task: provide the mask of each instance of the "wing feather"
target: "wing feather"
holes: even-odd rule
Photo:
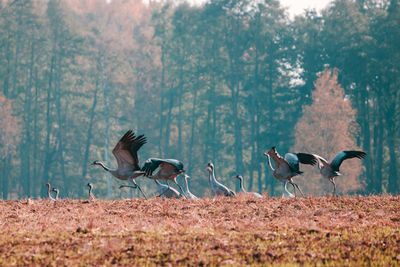
[[[336,155],[330,164],[331,167],[333,171],[339,171],[339,168],[343,161],[347,159],[356,158],[363,159],[366,155],[366,153],[362,151],[341,151]]]
[[[320,169],[325,168],[323,167],[330,164],[327,161],[327,160],[320,156],[316,154],[313,154],[313,155],[317,160],[318,164],[318,168]]]
[[[176,171],[184,171],[183,168],[183,163],[175,159],[165,159],[153,158],[149,158],[145,163],[142,168],[142,169],[146,174],[146,176],[151,176],[155,170],[159,167],[161,167],[165,169],[170,169]],[[162,165],[162,166],[159,165],[163,164]]]
[[[114,148],[112,152],[116,159],[118,164],[118,168],[132,168],[135,170],[140,170],[138,157],[137,152],[147,141],[145,136],[143,135],[136,137],[132,130],[128,130],[122,137],[119,141]]]

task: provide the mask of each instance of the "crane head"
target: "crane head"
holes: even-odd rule
[[[91,188],[94,186],[90,183],[88,183],[87,186]]]
[[[57,193],[58,192],[60,191],[56,188],[52,188],[52,191]]]
[[[268,150],[268,151],[264,153],[264,156],[268,156],[268,155],[270,156],[277,155],[276,147],[274,146],[272,147]]]
[[[243,177],[239,174],[233,177],[233,178],[237,179],[241,179],[242,181]]]
[[[47,183],[45,184],[43,185],[50,188],[50,184],[48,183]]]
[[[89,165],[98,165],[100,163],[98,162],[100,161],[96,160]]]
[[[186,179],[191,178],[189,175],[185,174],[184,175],[185,180]]]
[[[214,170],[214,166],[213,163],[209,162],[207,165],[207,167],[206,171],[208,172],[212,172]]]

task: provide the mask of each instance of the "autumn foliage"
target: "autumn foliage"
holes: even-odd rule
[[[10,153],[15,150],[17,141],[18,133],[20,133],[20,128],[19,121],[20,121],[17,117],[13,116],[12,101],[6,99],[2,93],[0,93],[0,152],[0,160],[6,157]]]
[[[346,150],[357,150],[361,149],[355,144],[355,134],[358,128],[355,118],[356,112],[351,105],[351,101],[344,95],[344,90],[337,81],[338,76],[335,70],[325,70],[315,83],[315,90],[312,95],[313,104],[304,108],[304,114],[299,120],[295,129],[295,145],[292,151],[318,154],[330,162],[339,151]],[[360,175],[363,169],[361,160],[356,159],[351,159],[343,162],[340,168],[340,172],[344,175],[336,178],[338,191],[343,194],[352,192],[363,189],[363,184]],[[305,192],[315,195],[324,195],[333,191],[332,184],[321,176],[317,168],[305,166],[303,164],[302,168],[305,173],[301,179],[300,183]]]

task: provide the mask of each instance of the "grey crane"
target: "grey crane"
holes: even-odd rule
[[[186,174],[184,174],[183,179],[185,184],[184,187],[184,193],[187,199],[197,199],[199,198],[195,196],[195,195],[190,192],[188,184],[188,180],[186,179],[190,178],[190,176]]]
[[[50,187],[51,189],[50,183],[47,183],[43,186],[47,186],[48,188],[47,192],[49,200],[54,201],[55,201],[55,199],[51,194],[51,192]]]
[[[87,183],[87,185],[89,189],[88,194],[89,192],[89,200],[94,200],[96,199],[93,193],[93,185],[91,183]]]
[[[336,184],[334,180],[336,176],[340,176],[342,174],[340,173],[339,172],[339,168],[343,161],[347,159],[356,158],[363,159],[366,155],[366,153],[362,151],[355,151],[351,150],[353,151],[342,151],[338,153],[337,154],[333,159],[331,163],[328,163],[327,160],[318,155],[314,154],[318,161],[318,167],[322,176],[330,181],[333,185],[334,186],[333,195],[336,195]]]
[[[58,200],[59,198],[59,189],[56,188],[52,188],[52,190],[50,190],[56,193],[55,200]]]
[[[303,153],[287,153],[284,158],[278,154],[275,147],[273,147],[268,151],[263,154],[268,157],[269,166],[273,172],[273,175],[277,180],[290,183],[295,189],[297,188],[304,197],[304,194],[296,183],[294,183],[292,179],[293,177],[303,173],[299,169],[299,163],[313,165],[317,164],[317,160],[315,156],[311,154]],[[271,163],[271,157],[275,164],[275,170]]]
[[[128,130],[119,141],[114,148],[112,152],[117,161],[118,166],[117,169],[111,169],[101,162],[97,160],[90,165],[98,165],[118,179],[123,180],[127,180],[134,184],[134,188],[138,188],[146,199],[146,196],[140,187],[136,183],[134,179],[145,174],[146,173],[140,170],[137,152],[147,141],[145,135],[140,135],[136,137],[132,130]]]
[[[257,198],[262,198],[262,195],[256,192],[247,192],[244,188],[244,180],[242,175],[239,174],[235,176],[232,178],[238,179],[240,183],[240,188],[239,193],[251,195]]]
[[[183,168],[183,163],[178,160],[174,159],[168,159],[150,158],[145,161],[145,163],[142,168],[142,170],[145,174],[144,175],[150,179],[157,180],[165,180],[167,184],[168,188],[170,188],[168,181],[173,181],[179,188],[184,195],[183,189],[177,182],[176,177],[186,171]],[[154,175],[153,173],[158,169],[158,170]]]
[[[231,197],[236,196],[235,192],[230,189],[224,185],[218,182],[215,177],[215,168],[213,164],[214,163],[209,162],[207,165],[207,167],[206,171],[209,172],[209,182],[211,193],[213,197],[218,196],[227,196]]]

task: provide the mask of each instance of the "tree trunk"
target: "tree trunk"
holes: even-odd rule
[[[94,93],[93,103],[90,112],[90,118],[88,127],[87,138],[86,142],[84,155],[82,165],[82,178],[85,182],[86,178],[87,170],[89,154],[90,150],[91,141],[93,137],[92,136],[92,130],[95,114],[95,110],[97,103],[98,84],[96,84],[96,89]],[[81,193],[82,197],[84,193],[84,187],[79,187],[82,188]]]
[[[51,60],[49,78],[47,94],[46,113],[46,132],[45,145],[43,165],[43,170],[41,188],[41,196],[42,198],[46,197],[46,191],[44,187],[42,185],[48,182],[50,182],[49,179],[49,170],[51,162],[52,154],[51,156],[50,146],[51,126],[52,122],[51,115],[51,103],[52,99],[51,98],[51,94],[53,83],[53,79],[55,55],[54,54],[51,58]]]
[[[169,94],[169,106],[166,120],[166,124],[165,129],[166,127],[165,134],[164,153],[166,157],[169,153],[169,144],[170,134],[170,130],[172,119],[172,113],[174,97],[173,96],[172,88],[171,87]]]
[[[381,194],[382,192],[382,183],[383,161],[383,133],[384,127],[381,109],[380,105],[376,105],[376,120],[377,124],[374,131],[375,131],[374,136],[375,136],[374,141],[375,167],[375,171],[373,187],[371,191],[372,192],[377,194]],[[378,97],[378,103],[380,98],[381,97]]]
[[[109,107],[107,93],[107,80],[104,63],[104,56],[105,55],[101,54],[100,59],[101,83],[103,91],[104,112],[105,118],[104,117],[105,123],[105,147],[104,154],[105,162],[109,167],[109,155],[108,151],[109,143]],[[110,174],[106,171],[107,189],[107,198],[111,200],[111,178]]]
[[[194,89],[193,96],[192,108],[191,119],[191,132],[190,141],[188,147],[188,154],[187,158],[188,162],[188,173],[191,174],[192,172],[193,165],[192,158],[193,152],[192,154],[194,143],[195,129],[197,118],[196,108],[197,102],[197,94],[198,82],[199,80],[197,78],[197,82],[196,85]]]
[[[165,49],[164,44],[161,48],[161,62],[162,66],[161,75],[161,89],[160,93],[161,97],[160,102],[160,109],[159,116],[160,122],[158,146],[159,154],[159,155],[162,159],[164,156],[162,149],[163,130],[164,126],[164,118],[163,114],[164,110],[165,87]]]

